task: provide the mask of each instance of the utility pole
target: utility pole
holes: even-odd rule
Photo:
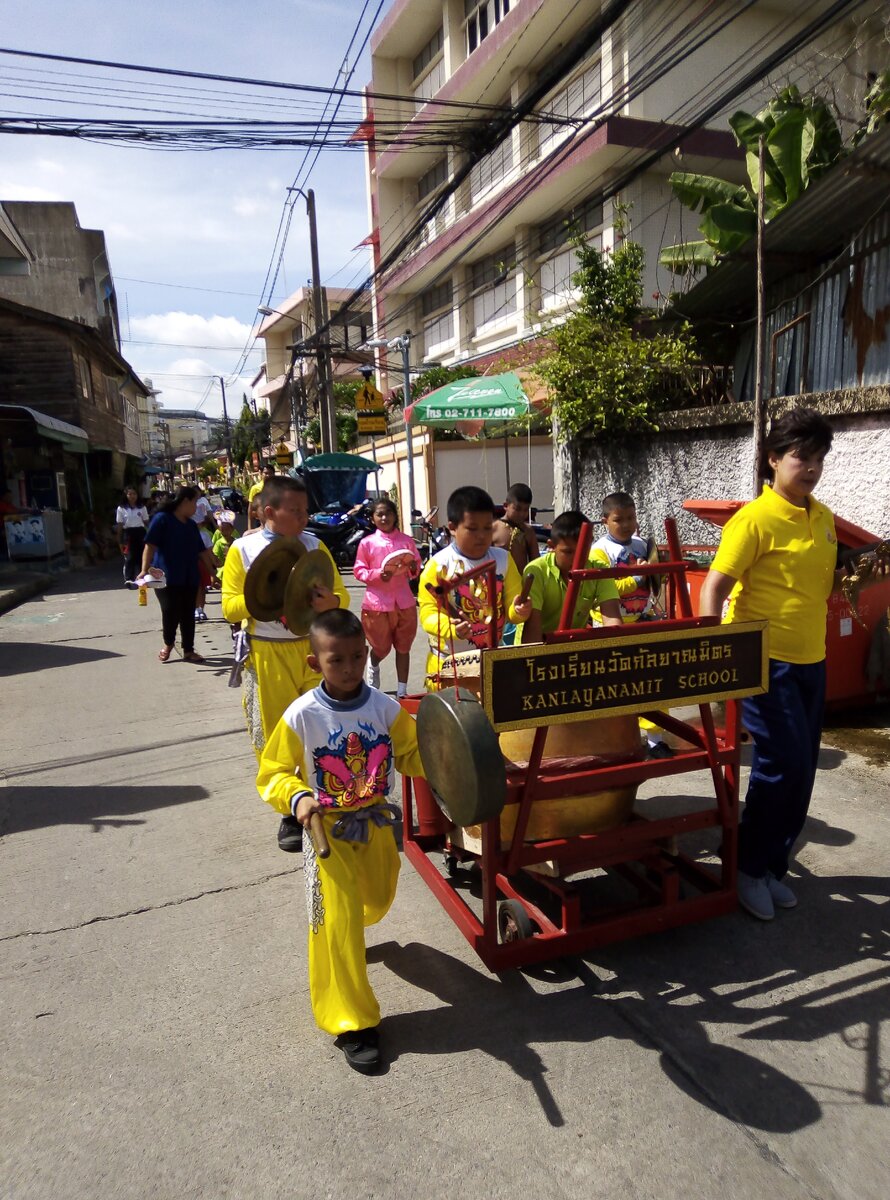
[[[316,361],[321,448],[323,453],[334,453],[338,448],[333,392],[328,346],[322,342],[319,333],[324,324],[324,300],[320,277],[314,190],[310,189],[306,193],[307,212],[309,222],[312,281],[313,308],[316,343]]]
[[[409,509],[408,516],[409,526],[413,523],[416,504],[412,436],[411,426],[408,420],[406,411],[411,402],[411,387],[409,361],[411,337],[411,330],[406,330],[404,335],[397,340],[397,348],[401,349],[403,360],[403,410],[405,429],[407,464]]]
[[[761,482],[760,470],[765,436],[765,407],[763,393],[764,355],[764,334],[765,308],[763,246],[764,236],[764,167],[765,149],[763,136],[760,136],[758,149],[759,170],[757,216],[756,265],[756,288],[757,304],[755,358],[755,377],[753,427],[753,494],[755,498],[760,494]]]
[[[224,443],[226,448],[227,458],[226,473],[228,482],[231,487],[233,473],[231,434],[228,414],[227,409],[227,403],[224,379],[222,376],[217,376],[221,389],[224,430]]]

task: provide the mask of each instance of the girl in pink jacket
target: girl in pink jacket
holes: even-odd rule
[[[412,538],[398,529],[398,510],[391,500],[384,498],[375,502],[371,516],[377,532],[363,539],[358,545],[354,571],[355,578],[366,585],[361,612],[361,620],[370,649],[366,677],[368,685],[377,688],[380,683],[379,663],[395,648],[397,696],[406,696],[410,661],[410,648],[417,631],[417,607],[408,582],[420,572],[421,563],[416,544]]]

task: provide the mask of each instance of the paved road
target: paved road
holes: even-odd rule
[[[216,619],[198,633],[207,667],[157,663],[159,614],[117,586],[117,568],[78,575],[0,618],[0,669],[4,677],[3,787],[0,791],[0,1195],[21,1200],[217,1197],[642,1197],[884,1200],[887,1195],[890,1098],[886,1018],[890,996],[890,795],[885,766],[827,747],[798,871],[799,909],[764,927],[741,915],[619,946],[536,974],[488,974],[411,869],[406,865],[394,911],[369,934],[371,973],[383,1006],[390,1069],[377,1079],[355,1076],[312,1022],[307,1006],[301,863],[275,846],[276,818],[257,799],[237,693],[226,689],[228,628]],[[704,791],[706,781],[687,775],[661,788],[662,798]]]

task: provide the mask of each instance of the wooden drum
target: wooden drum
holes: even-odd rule
[[[526,841],[539,841],[605,831],[621,825],[630,818],[637,793],[636,784],[570,797],[540,800],[533,803],[526,834]],[[595,757],[603,762],[641,760],[644,756],[637,718],[633,716],[619,716],[579,722],[553,725],[548,729],[544,752],[544,759]],[[499,740],[502,752],[508,763],[523,765],[528,762],[535,731],[530,729],[500,733]],[[502,840],[507,843],[513,837],[519,804],[508,802],[500,817]],[[475,826],[465,830],[471,839],[481,838],[481,827]]]

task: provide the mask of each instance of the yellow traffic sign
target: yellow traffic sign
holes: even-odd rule
[[[356,394],[355,402],[357,412],[371,412],[382,415],[385,411],[383,394],[371,383],[367,380]]]
[[[362,414],[357,417],[357,432],[361,434],[385,434],[387,431],[386,419],[384,415],[368,415]]]

